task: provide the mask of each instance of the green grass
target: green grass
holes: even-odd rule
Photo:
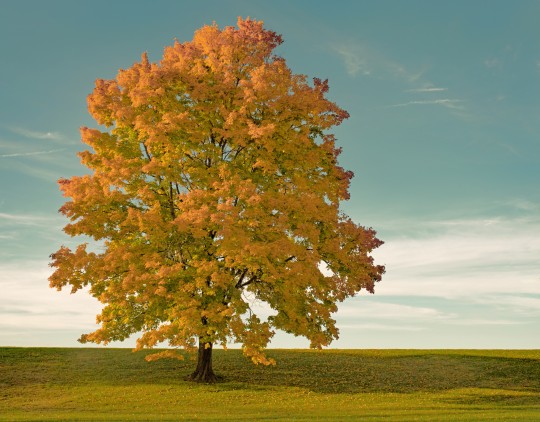
[[[278,361],[277,367],[255,367],[237,350],[214,350],[214,370],[225,377],[222,383],[211,385],[201,385],[183,381],[195,364],[191,361],[162,360],[149,363],[144,360],[144,353],[134,353],[126,349],[0,348],[0,420],[108,420],[305,420],[423,420],[450,421],[461,420],[540,421],[540,350],[523,351],[511,350],[336,350],[319,351],[295,350],[272,350],[268,353]]]

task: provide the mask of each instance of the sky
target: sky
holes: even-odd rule
[[[78,244],[61,231],[67,220],[57,213],[64,200],[57,187],[57,179],[86,173],[75,154],[85,149],[79,138],[80,126],[97,127],[87,111],[86,98],[97,78],[113,79],[120,68],[130,67],[146,50],[151,61],[159,61],[165,45],[192,40],[194,30],[215,21],[220,27],[236,25],[238,15],[262,20],[267,28],[282,34],[285,42],[277,50],[294,72],[330,80],[329,98],[350,113],[350,118],[334,131],[343,150],[340,165],[356,173],[350,189],[351,197],[341,208],[357,223],[375,229],[385,244],[373,253],[376,263],[386,265],[386,273],[373,294],[362,293],[342,303],[336,315],[341,336],[331,348],[540,348],[540,46],[540,1],[332,1],[305,0],[250,1],[58,1],[2,0],[0,10],[0,346],[50,346],[77,347],[80,334],[93,331],[100,304],[83,291],[73,295],[48,288],[50,254],[61,246]],[[278,333],[270,347],[308,347],[307,340]],[[112,346],[133,347],[134,338]]]

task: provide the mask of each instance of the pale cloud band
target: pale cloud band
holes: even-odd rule
[[[499,219],[490,219],[454,220],[417,224],[419,233],[426,232],[430,234],[418,237],[412,236],[385,239],[387,243],[374,253],[377,261],[387,264],[387,273],[376,291],[380,295],[402,296],[415,295],[447,298],[466,297],[490,297],[501,295],[540,295],[540,268],[537,263],[540,252],[540,239],[537,235],[540,231],[540,221],[531,218]]]
[[[432,105],[443,106],[447,108],[454,109],[463,109],[463,107],[459,104],[465,101],[458,99],[436,99],[434,100],[415,100],[404,103],[401,103],[388,106],[390,108],[411,106],[418,105]]]
[[[11,225],[15,224],[28,225],[34,225],[49,224],[53,222],[57,222],[61,219],[55,216],[55,217],[44,216],[34,215],[14,214],[6,213],[0,213],[0,225],[2,224],[2,220],[7,221]]]
[[[342,335],[334,347],[357,347],[361,344],[416,347],[433,346],[438,340],[423,341],[406,335],[416,332],[446,333],[450,345],[462,347],[476,345],[475,340],[450,340],[451,335],[462,329],[473,333],[493,327],[503,330],[534,330],[534,320],[540,315],[540,269],[537,264],[540,253],[540,221],[532,204],[526,203],[523,210],[528,216],[519,218],[482,218],[416,222],[412,221],[394,222],[394,226],[408,227],[408,231],[398,230],[391,232],[392,222],[388,222],[387,234],[383,236],[386,243],[374,253],[376,262],[387,265],[387,272],[376,288],[376,295],[361,294],[342,303],[336,316]],[[49,288],[47,279],[51,271],[45,260],[0,265],[0,289],[4,294],[0,310],[0,345],[41,345],[32,340],[40,332],[55,331],[58,345],[75,345],[77,336],[92,329],[100,305],[84,291],[72,296],[67,292],[59,293]],[[0,219],[10,223],[24,224],[41,221],[41,217],[24,216],[2,213]],[[277,335],[272,347],[306,347],[303,343],[297,343],[283,335]],[[272,314],[272,310],[260,303],[252,303],[253,308],[262,317]],[[357,337],[369,332],[371,337],[358,344]],[[501,340],[493,346],[509,348],[512,344]],[[533,346],[538,343],[524,341],[524,345]],[[132,346],[132,339],[121,346]]]
[[[31,130],[19,127],[10,127],[9,130],[14,133],[21,135],[27,138],[34,139],[42,139],[55,140],[59,141],[65,139],[60,133],[56,132],[46,131],[48,132],[43,132]]]
[[[441,92],[449,90],[447,88],[435,87],[426,87],[424,88],[410,89],[405,91],[405,92],[422,93]]]
[[[65,149],[54,149],[52,150],[40,151],[26,152],[16,153],[6,154],[2,154],[1,153],[0,158],[8,158],[27,157],[52,154],[59,152],[65,151]]]

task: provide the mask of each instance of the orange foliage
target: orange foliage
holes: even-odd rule
[[[59,210],[71,220],[64,230],[71,236],[84,235],[106,242],[102,253],[89,253],[83,244],[74,252],[64,247],[52,255],[51,286],[59,289],[70,284],[73,292],[89,285],[91,293],[104,304],[98,331],[81,337],[81,341],[105,343],[142,332],[136,348],[150,348],[161,342],[192,350],[200,339],[204,343],[242,342],[244,352],[256,363],[270,364],[263,352],[276,328],[307,337],[315,349],[327,345],[339,335],[331,314],[337,310],[336,304],[364,289],[372,292],[385,269],[374,264],[370,253],[381,244],[373,230],[360,227],[338,211],[340,201],[347,199],[351,174],[336,164],[340,151],[328,130],[348,117],[347,113],[325,97],[329,83],[316,78],[311,85],[304,75],[294,75],[283,60],[272,52],[282,41],[280,36],[263,28],[262,22],[238,19],[238,27],[205,26],[196,32],[193,40],[167,47],[160,63],[150,63],[145,53],[139,63],[119,72],[116,80],[97,80],[95,89],[88,99],[90,115],[109,130],[81,128],[82,141],[92,149],[80,153],[81,162],[92,171],[91,175],[60,180],[60,188],[69,201]],[[265,302],[274,314],[266,319],[258,318],[249,297]],[[319,268],[323,262],[332,274],[322,274]]]

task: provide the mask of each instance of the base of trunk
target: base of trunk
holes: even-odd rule
[[[187,380],[195,382],[204,383],[214,383],[222,379],[214,373],[212,367],[212,343],[207,343],[199,342],[199,348],[198,353],[197,366],[195,370],[191,375],[187,377]]]
[[[217,375],[213,372],[200,372],[196,371],[189,375],[186,379],[189,381],[200,383],[215,383],[222,379],[221,377]]]

